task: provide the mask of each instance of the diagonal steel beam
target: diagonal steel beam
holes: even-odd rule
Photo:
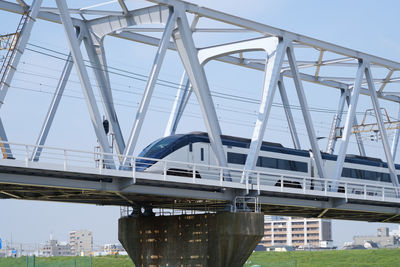
[[[345,161],[346,153],[349,141],[354,120],[356,114],[356,110],[360,93],[360,90],[363,78],[366,65],[364,61],[360,61],[355,80],[354,86],[352,91],[344,128],[342,136],[342,142],[340,146],[336,162],[335,172],[334,173],[333,178],[335,181],[332,186],[331,191],[337,191],[338,187],[338,183],[341,177],[343,166]]]
[[[11,54],[11,57],[7,66],[5,66],[5,70],[4,74],[0,78],[0,107],[4,104],[4,100],[6,96],[14,75],[17,69],[19,61],[23,54],[27,44],[35,21],[38,15],[42,0],[34,0],[30,8],[29,14],[24,14],[26,21],[22,18],[20,23],[24,23],[22,26],[21,32],[18,38],[17,37],[17,42]]]
[[[29,8],[29,4],[28,6],[24,0],[16,0],[21,7],[23,7],[24,10],[28,10]]]
[[[226,63],[244,67],[260,71],[265,71],[265,64],[261,63],[257,63],[244,60],[243,62],[240,58],[232,56],[220,56],[222,57],[215,58],[215,60]],[[160,39],[140,34],[129,32],[122,32],[114,35],[112,32],[111,36],[124,39],[138,42],[154,46],[158,46],[159,40]],[[303,81],[305,81],[329,87],[340,89],[340,90],[344,89],[348,90],[349,84],[338,81],[324,80],[317,78],[313,75],[308,74],[304,73],[300,73],[300,76]],[[400,97],[393,95],[382,94],[377,97],[386,100],[396,102],[400,102]],[[285,70],[287,71],[282,72],[283,76],[292,78],[293,74],[289,70]],[[368,89],[362,88],[360,94],[369,95]],[[175,45],[171,42],[168,49],[172,50],[176,50]]]
[[[116,145],[117,154],[122,155],[125,149],[125,144],[124,140],[118,119],[117,114],[115,110],[110,81],[107,68],[107,63],[103,43],[101,40],[97,40],[95,36],[87,30],[87,37],[84,41],[86,49],[95,77],[99,90],[107,120],[109,121]]]
[[[294,54],[293,48],[290,44],[287,48],[287,55],[293,76],[294,82],[302,112],[307,131],[314,158],[318,173],[320,178],[325,178],[326,176],[321,154],[318,143],[314,128],[312,121],[311,115],[309,110],[304,90],[299,73],[296,63],[295,55]]]
[[[393,76],[394,71],[392,68],[388,73],[381,85],[380,90],[379,88],[378,94],[381,94],[389,81],[390,81],[392,74]]]
[[[125,148],[123,161],[122,166],[124,166],[127,164],[128,160],[127,156],[132,155],[137,142],[144,119],[150,103],[151,98],[162,64],[165,54],[167,50],[172,33],[176,23],[176,12],[171,10],[166,26],[157,51],[149,77],[142,99],[135,118],[129,139]]]
[[[358,131],[357,133],[355,133],[356,140],[359,152],[361,156],[366,156],[366,154],[364,146],[361,135]],[[353,121],[353,125],[359,125],[358,122],[357,117],[355,116]],[[346,100],[348,107],[350,104],[350,98],[347,94],[346,99]],[[360,92],[361,94],[361,91]]]
[[[2,155],[3,153],[3,158],[7,159],[12,159],[13,157],[13,155],[9,144],[5,142],[7,142],[8,141],[6,133],[1,119],[0,120],[0,148]]]
[[[125,0],[118,0],[118,2],[120,6],[123,11],[123,14],[126,15],[130,12],[129,11],[124,1]]]
[[[369,89],[376,118],[381,137],[385,155],[386,157],[392,183],[395,188],[397,195],[399,194],[399,183],[396,170],[391,152],[387,134],[386,127],[385,129],[383,118],[382,120],[381,110],[374,83],[373,82],[372,75],[369,63],[365,69],[365,74],[368,84]]]
[[[228,14],[208,8],[198,6],[195,4],[184,2],[184,7],[187,12],[217,21],[223,22],[228,24],[247,29],[252,31],[261,33],[264,36],[274,36],[280,38],[290,38],[296,43],[310,47],[314,47],[342,55],[354,58],[364,58],[370,60],[371,63],[384,66],[395,69],[400,69],[400,63],[364,53],[327,42],[284,30],[260,23]],[[149,0],[147,1],[163,5],[177,6],[182,4],[182,2],[178,0]]]
[[[319,74],[322,63],[323,56],[325,51],[323,50],[321,50],[319,56],[318,61],[316,67],[315,75],[313,76],[318,77],[319,75]]]
[[[247,170],[253,170],[256,166],[257,161],[260,148],[261,147],[272,104],[278,82],[280,78],[280,73],[284,57],[287,44],[286,40],[281,40],[275,39],[275,43],[270,46],[275,46],[274,52],[268,55],[268,60],[265,66],[265,73],[264,77],[262,97],[257,118],[256,124],[253,131],[253,134],[248,154],[245,164],[244,169]]]
[[[165,138],[167,136],[174,135],[176,131],[178,124],[183,112],[190,97],[192,91],[192,87],[190,86],[190,82],[187,76],[186,72],[184,72],[181,79],[180,84],[177,91],[173,105],[167,125],[167,126],[164,133]]]
[[[31,158],[32,161],[38,161],[40,157],[41,153],[43,149],[42,147],[45,143],[53,121],[60,102],[69,78],[71,72],[73,67],[73,61],[71,53],[69,53],[58,83],[44,121],[37,140],[36,145],[33,150]],[[78,46],[81,42],[84,35],[77,30],[77,35],[79,35],[78,40]]]
[[[192,36],[192,32],[182,5],[176,11],[178,12],[177,27],[173,34],[173,39],[179,55],[183,64],[199,103],[202,113],[204,121],[209,137],[211,147],[215,154],[217,163],[219,166],[226,167],[227,165],[225,153],[223,149],[221,137],[221,131],[216,112],[211,96],[209,87],[205,72],[198,58],[198,51],[195,46]]]
[[[297,132],[295,124],[291,110],[288,98],[284,84],[283,79],[281,75],[279,82],[278,80],[278,86],[284,109],[288,124],[293,143],[295,149],[301,149],[300,143]]]
[[[108,142],[107,137],[103,128],[102,121],[91,85],[89,78],[88,72],[87,72],[77,38],[75,37],[74,28],[70,16],[68,12],[68,8],[65,0],[56,0],[56,4],[60,11],[60,17],[66,34],[67,40],[71,53],[82,87],[86,102],[88,107],[91,120],[97,137],[101,147],[104,152],[109,154],[105,156],[105,163],[107,167],[111,168],[115,168],[115,164],[113,159],[111,155],[112,151]]]
[[[400,134],[400,129],[396,129],[395,133],[395,137],[393,139],[392,143],[391,152],[393,159],[394,162],[397,154],[397,152],[398,146]],[[400,120],[400,106],[399,104],[399,109],[398,113],[397,120]]]
[[[192,88],[189,81],[188,77],[185,71],[184,71],[181,79],[179,87],[177,91],[173,105],[164,135],[165,136],[169,136],[175,134],[178,124],[188,101],[192,92]],[[191,24],[190,28],[193,33],[198,23],[200,18],[199,16],[195,16]]]

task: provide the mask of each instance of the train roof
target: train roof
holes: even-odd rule
[[[300,156],[306,157],[310,157],[310,151],[306,150],[301,150],[290,148],[285,147],[279,143],[269,142],[263,141],[262,143],[261,150],[281,153]],[[347,154],[345,160],[347,163],[351,163],[360,164],[379,167],[388,167],[387,163],[378,158],[369,157],[351,154]],[[226,135],[221,135],[221,138],[224,145],[245,148],[249,148],[251,141],[251,139]],[[209,142],[208,133],[204,132],[190,132],[188,135],[192,136],[192,138],[196,139],[196,137],[203,137],[202,140]],[[338,155],[334,155],[323,152],[321,152],[323,160],[329,160],[336,161]],[[400,165],[396,164],[396,169],[400,169]],[[182,136],[186,136],[183,133]]]

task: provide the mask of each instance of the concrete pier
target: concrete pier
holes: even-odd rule
[[[222,213],[170,216],[155,216],[123,217],[119,219],[119,239],[136,266],[202,266],[223,267],[227,266],[234,267],[243,265],[263,236],[263,227],[264,217],[262,213],[246,212],[231,213],[226,212]]]

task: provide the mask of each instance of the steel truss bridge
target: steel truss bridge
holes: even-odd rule
[[[7,198],[44,200],[115,205],[149,205],[153,207],[209,209],[222,207],[239,197],[247,196],[258,200],[264,213],[298,216],[389,222],[400,222],[400,203],[399,188],[394,161],[400,132],[397,126],[393,143],[389,144],[385,122],[381,115],[380,101],[400,102],[400,92],[387,92],[387,84],[400,82],[394,74],[400,71],[400,63],[339,46],[178,0],[148,0],[146,6],[130,10],[124,0],[115,1],[120,10],[100,10],[95,7],[68,8],[66,0],[55,0],[55,7],[42,7],[42,0],[33,0],[30,6],[22,0],[17,3],[0,0],[0,10],[22,15],[21,21],[9,46],[0,75],[0,109],[4,102],[19,62],[28,42],[32,28],[38,19],[60,24],[65,32],[70,52],[35,146],[8,142],[6,131],[0,120],[1,147],[4,158],[0,160],[0,197]],[[135,172],[133,155],[167,49],[177,51],[185,69],[165,133],[166,137],[174,133],[190,96],[193,92],[198,101],[218,166],[205,166],[187,163],[162,161],[165,170],[156,173]],[[212,60],[218,61],[264,72],[263,89],[246,163],[243,170],[228,168],[221,140],[221,130],[204,68]],[[279,89],[294,148],[302,149],[284,83],[288,78],[293,80],[319,178],[280,175],[281,187],[271,183],[278,174],[254,171],[276,90]],[[152,67],[128,140],[124,140],[115,110],[103,41],[105,37],[119,38],[158,47]],[[384,187],[361,181],[349,184],[340,180],[350,136],[357,125],[356,112],[360,94],[370,96],[376,119],[375,130],[380,133],[392,184]],[[45,147],[45,143],[73,66],[78,74],[95,133],[102,151],[97,153]],[[310,112],[303,82],[311,82],[325,87],[336,88],[341,92],[327,149],[327,153],[333,153],[337,140],[336,129],[342,129],[335,171],[332,177],[327,177]],[[101,115],[82,55],[81,43],[83,43],[92,66],[103,104],[102,108],[113,134],[116,152],[111,151],[109,141],[103,127]],[[197,46],[192,34],[215,33],[253,33],[254,38],[207,46]],[[183,165],[194,174],[191,178],[170,175],[167,170],[170,165]],[[345,69],[354,71],[355,77],[319,76],[322,68],[326,70]],[[306,60],[295,60],[297,48],[318,54]],[[223,23],[225,27],[198,28],[200,19]],[[283,187],[285,179],[297,180],[303,185],[302,189]],[[209,177],[198,179],[195,174],[198,168],[208,169]],[[357,138],[360,155],[366,156],[362,138]],[[263,58],[251,58],[246,55],[256,51],[265,53]],[[307,190],[310,183],[320,183],[320,190]],[[231,173],[232,181],[224,181],[225,172]],[[385,75],[374,77],[376,68]],[[154,32],[162,33],[161,38],[153,37]],[[98,159],[99,167],[94,167],[94,159]],[[345,104],[349,107],[344,115]]]

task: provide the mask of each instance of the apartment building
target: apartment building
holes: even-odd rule
[[[57,240],[51,239],[50,240],[46,242],[46,243],[43,247],[41,252],[42,256],[46,257],[61,256],[71,256],[72,254],[71,247],[70,245],[63,242],[59,243]]]
[[[330,242],[326,242],[332,240],[332,229],[330,220],[315,218],[296,218],[272,216],[265,216],[264,227],[264,236],[259,244],[265,247],[283,246],[304,247],[310,247],[317,248],[329,246]]]
[[[93,251],[93,235],[92,231],[86,230],[78,230],[76,231],[72,231],[69,233],[70,239],[70,244],[72,251],[73,255],[82,256],[89,256]]]

